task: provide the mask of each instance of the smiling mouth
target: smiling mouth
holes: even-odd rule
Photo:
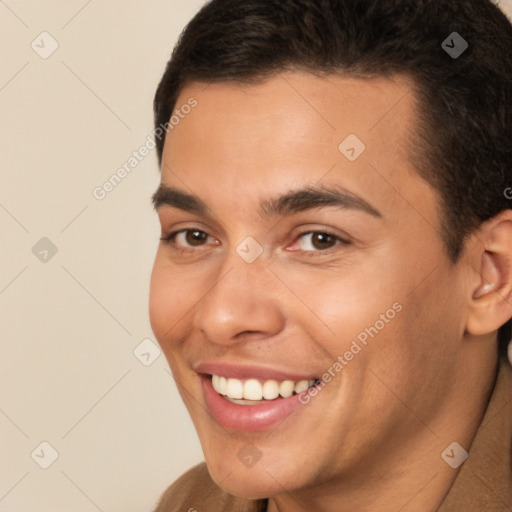
[[[287,398],[305,391],[319,383],[319,379],[313,380],[304,380],[296,381],[288,380],[280,381],[272,379],[261,381],[255,378],[243,380],[215,375],[211,375],[211,380],[214,390],[228,401],[235,404],[242,405],[258,405],[266,402],[283,398]]]

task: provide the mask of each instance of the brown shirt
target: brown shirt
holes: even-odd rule
[[[469,457],[460,468],[458,476],[437,512],[512,512],[512,367],[503,359],[499,365],[496,383],[483,419],[469,451]],[[154,512],[266,512],[267,500],[248,500],[235,497],[224,492],[214,483],[209,474],[206,465],[202,463],[189,470],[166,490]]]

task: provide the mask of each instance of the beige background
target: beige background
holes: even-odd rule
[[[176,38],[187,21],[201,5],[203,0],[110,0],[6,0],[0,2],[0,139],[2,143],[0,194],[0,326],[0,512],[149,512],[163,490],[183,471],[203,458],[193,427],[178,396],[163,355],[146,368],[132,353],[144,338],[154,339],[147,314],[149,278],[160,231],[156,215],[151,210],[150,197],[160,181],[154,150],[101,202],[93,197],[93,189],[103,184],[145,141],[152,128],[152,97]],[[44,236],[59,248],[57,254],[44,264],[32,253],[32,247]],[[51,41],[37,37],[47,30],[60,46],[45,60],[30,47],[33,40],[48,51]],[[50,459],[51,453],[45,446],[32,453],[45,440],[60,454],[47,470],[37,464]]]
[[[147,314],[149,278],[159,235],[157,219],[151,208],[150,197],[160,181],[154,150],[102,201],[92,195],[143,144],[152,130],[152,98],[175,40],[203,0],[0,0],[0,136],[2,143],[0,194],[0,327],[0,512],[138,512],[151,510],[166,485],[203,457],[192,425],[176,391],[165,360],[155,346]],[[46,236],[58,250],[53,256],[47,245],[35,245]],[[512,16],[512,0],[500,2]],[[56,42],[59,48],[47,57]]]

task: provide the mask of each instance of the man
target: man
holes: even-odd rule
[[[206,460],[168,488],[156,511],[379,512],[512,511],[512,370],[506,358],[512,306],[512,28],[503,13],[487,0],[212,0],[192,20],[179,41],[155,96],[155,123],[168,133],[158,141],[162,183],[153,198],[163,231],[151,279],[150,320],[197,431]]]

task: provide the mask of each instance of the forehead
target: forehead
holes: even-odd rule
[[[190,83],[184,87],[176,103],[177,110],[191,97],[197,98],[202,116],[191,116],[187,124],[197,127],[207,121],[217,124],[222,123],[227,131],[233,125],[240,129],[239,121],[249,125],[249,129],[262,123],[267,130],[273,129],[269,122],[279,120],[281,126],[286,118],[294,128],[294,135],[298,127],[295,123],[300,120],[302,128],[306,128],[304,121],[308,121],[309,135],[317,134],[319,138],[325,138],[328,132],[341,134],[345,130],[367,135],[366,139],[393,125],[403,125],[404,121],[410,123],[412,127],[415,123],[415,96],[413,79],[399,74],[388,78],[379,76],[364,79],[335,75],[317,76],[304,72],[285,72],[255,83]],[[394,134],[388,133],[388,138]]]
[[[415,95],[411,81],[404,77],[360,79],[337,76],[317,77],[307,73],[281,73],[263,82],[255,84],[215,83],[211,84],[192,83],[184,88],[176,104],[176,112],[193,97],[198,104],[167,136],[163,157],[162,182],[171,185],[184,185],[209,201],[213,193],[235,202],[246,203],[252,197],[268,196],[269,190],[283,193],[302,184],[340,185],[372,201],[379,210],[394,209],[414,208],[432,219],[436,217],[436,198],[430,186],[418,176],[410,157],[409,146],[416,124]]]

